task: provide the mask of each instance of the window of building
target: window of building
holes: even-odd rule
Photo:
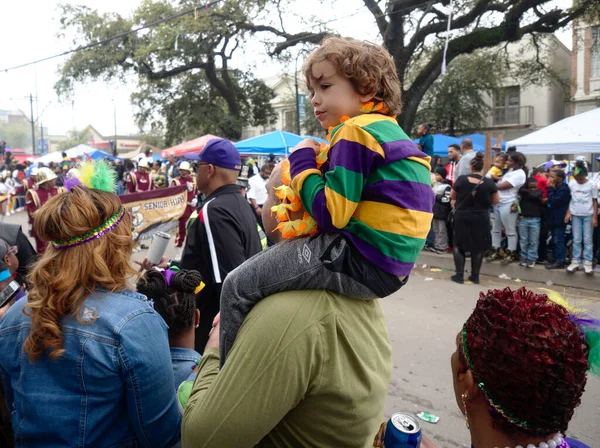
[[[291,133],[295,132],[295,112],[293,111],[285,111],[284,114],[284,125],[283,130],[287,132],[291,132]]]
[[[520,96],[520,86],[511,86],[497,89],[494,94],[494,125],[500,125],[519,124]]]
[[[600,78],[600,26],[596,26],[591,29],[592,40],[591,41],[591,69],[590,78]]]

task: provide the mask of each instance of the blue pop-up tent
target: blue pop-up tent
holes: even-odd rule
[[[453,137],[441,134],[433,134],[434,144],[434,155],[438,155],[442,157],[448,157],[448,146],[452,144],[456,144],[460,146],[461,138]],[[419,139],[415,139],[414,142],[417,143],[419,142]]]
[[[100,150],[95,150],[88,153],[87,154],[91,159],[95,161],[99,160],[103,160],[107,158],[111,160],[116,160],[117,158],[110,154],[102,151]]]
[[[269,133],[254,137],[234,143],[234,146],[238,149],[240,153],[244,154],[267,155],[272,154],[280,156],[285,156],[289,154],[290,150],[303,140],[307,138],[311,138],[319,142],[325,141],[323,139],[307,136],[301,136],[284,131],[274,131]]]
[[[433,134],[434,142],[434,155],[438,155],[442,157],[447,157],[447,149],[449,145],[454,144],[460,145],[463,140],[468,138],[472,140],[474,150],[478,152],[483,152],[485,149],[485,135],[479,134],[472,134],[459,137],[453,137],[441,134]],[[502,150],[506,150],[506,141],[502,141]],[[494,137],[492,140],[492,145],[496,144]],[[415,139],[414,142],[418,143],[419,139]]]

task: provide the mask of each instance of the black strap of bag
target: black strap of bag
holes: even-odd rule
[[[459,210],[461,206],[465,204],[465,202],[470,198],[468,197],[474,198],[476,194],[477,190],[477,189],[484,181],[484,177],[482,176],[480,180],[475,186],[471,192],[470,195],[466,196],[459,204],[454,207],[450,213],[449,218],[449,222],[453,222],[457,210]]]

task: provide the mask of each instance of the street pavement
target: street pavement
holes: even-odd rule
[[[390,340],[393,350],[393,369],[385,411],[386,418],[399,411],[419,412],[425,411],[441,417],[437,424],[421,422],[423,432],[433,439],[439,448],[470,447],[469,434],[455,400],[450,369],[450,356],[455,350],[455,337],[470,314],[481,290],[509,287],[516,288],[523,286],[534,289],[548,287],[543,283],[519,282],[484,276],[480,286],[471,284],[459,285],[448,280],[452,272],[419,266],[412,275],[407,285],[395,294],[383,300]],[[600,390],[600,380],[590,375],[581,405],[577,409],[567,434],[594,447],[600,447]],[[563,296],[578,299],[578,303],[600,317],[600,295],[596,291],[556,288]],[[24,212],[6,218],[5,222],[19,223],[27,233],[26,216]],[[132,260],[142,260],[148,251],[144,250],[132,256]],[[171,242],[166,255],[172,257],[175,251]]]
[[[395,294],[383,300],[390,340],[393,348],[393,369],[385,411],[386,418],[399,411],[419,412],[426,411],[441,417],[437,424],[421,422],[423,432],[432,438],[440,448],[453,447],[470,447],[470,440],[463,416],[458,409],[454,395],[450,365],[450,357],[455,350],[455,338],[474,307],[480,291],[509,286],[514,289],[523,286],[534,289],[548,286],[544,284],[506,281],[493,277],[483,277],[481,285],[459,285],[448,280],[450,272],[435,272],[419,267],[411,277],[407,285]],[[597,423],[600,419],[600,380],[589,375],[582,403],[576,410],[567,434],[584,442],[593,447],[600,447],[600,428]],[[579,299],[578,303],[600,317],[600,296],[595,292],[562,288],[558,291],[566,297]]]

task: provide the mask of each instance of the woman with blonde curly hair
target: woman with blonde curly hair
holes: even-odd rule
[[[128,282],[136,273],[129,263],[132,250],[131,218],[115,194],[87,187],[77,181],[70,191],[53,197],[36,213],[35,232],[50,245],[32,272],[33,287],[27,300],[21,300],[8,311],[0,325],[0,376],[4,382],[8,405],[12,410],[12,425],[17,445],[40,446],[172,446],[179,441],[181,420],[175,398],[166,325],[146,297],[129,290]]]

